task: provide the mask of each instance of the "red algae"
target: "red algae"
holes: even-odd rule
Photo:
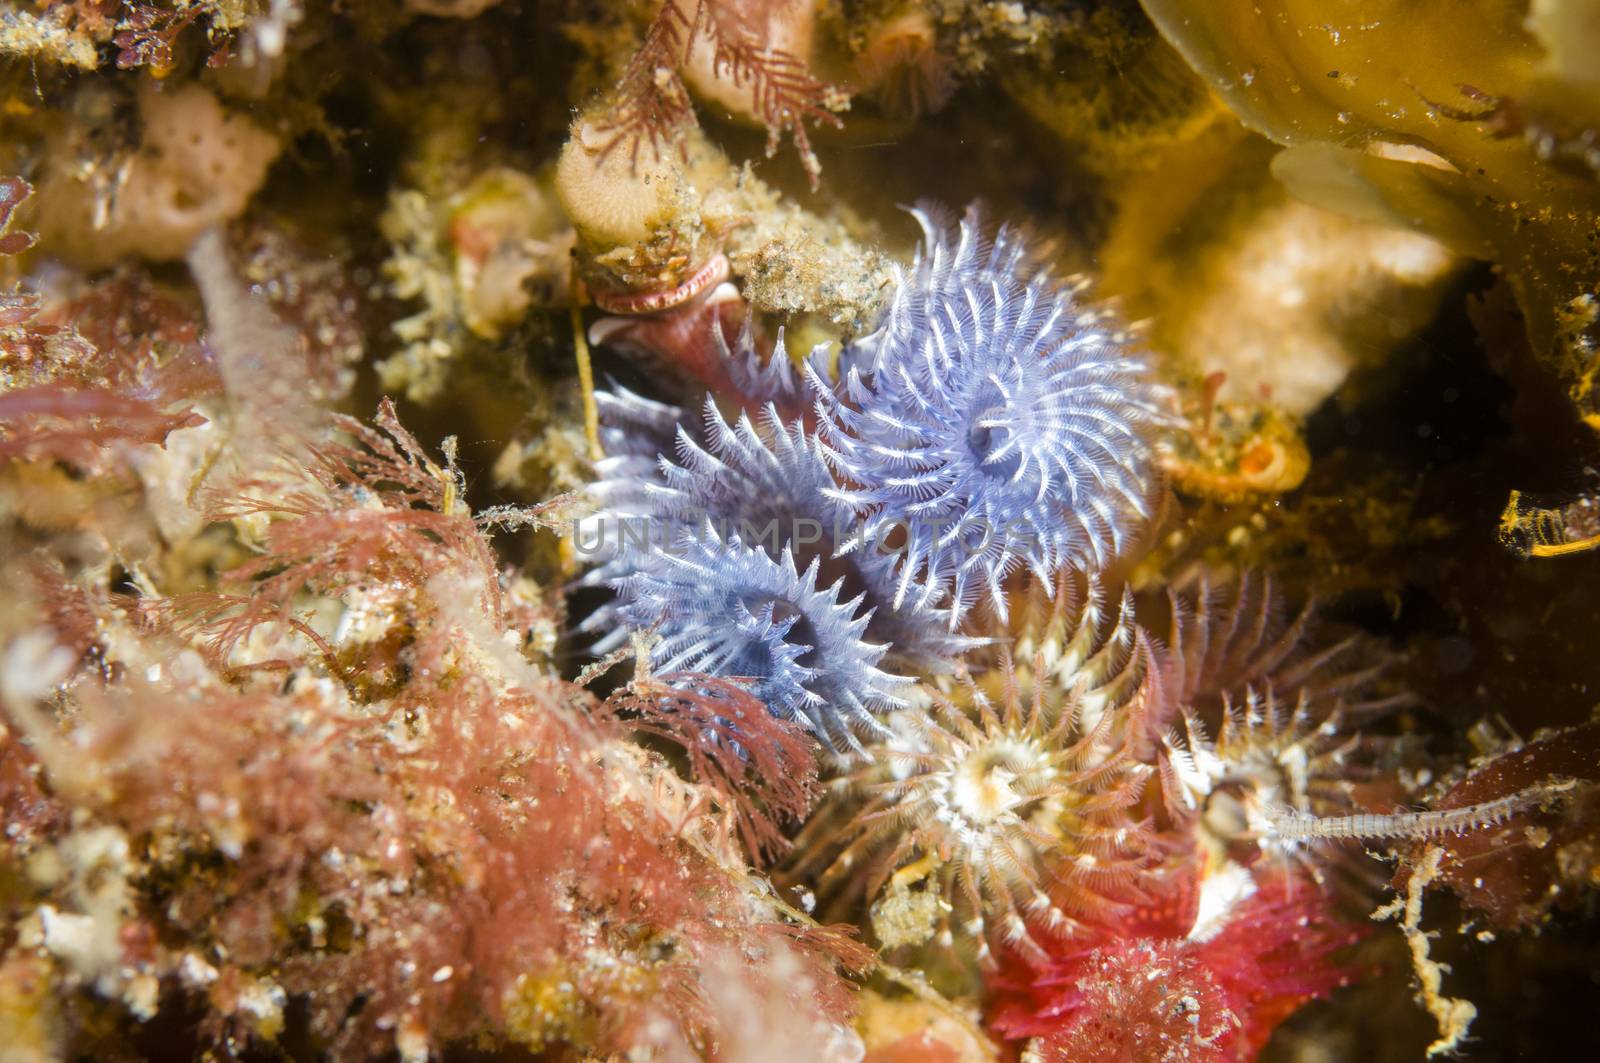
[[[710,791],[723,813],[732,819],[746,853],[755,863],[774,857],[789,847],[781,827],[804,821],[818,797],[816,743],[798,724],[770,714],[766,705],[737,683],[708,676],[664,676],[656,680],[635,683],[608,702],[610,708],[629,717],[623,724],[628,730],[661,738],[680,746],[689,760],[690,778]]]
[[[338,1058],[398,1051],[406,1058],[484,1034],[537,1049],[564,1042],[622,1050],[647,1044],[711,1045],[738,1017],[723,1013],[718,979],[737,979],[792,1012],[802,1030],[843,1029],[852,995],[833,965],[867,963],[859,946],[763,898],[738,856],[712,849],[675,814],[728,807],[753,850],[781,844],[775,823],[806,812],[816,772],[808,744],[723,687],[665,706],[651,689],[628,690],[610,705],[534,666],[519,650],[531,618],[486,538],[487,529],[544,524],[543,509],[468,510],[460,470],[433,460],[385,402],[371,425],[338,415],[275,422],[303,433],[233,457],[230,475],[208,489],[208,520],[247,531],[252,558],[221,569],[214,590],[162,596],[143,575],[132,597],[85,570],[42,560],[31,569],[39,606],[12,615],[0,752],[0,800],[14,852],[39,872],[9,903],[31,916],[65,983],[120,1001],[138,1017],[177,997],[202,1016],[192,1036],[227,1054],[282,1033],[289,1000],[305,1002],[301,1036]],[[73,343],[72,384],[15,388],[0,399],[23,411],[45,387],[73,398],[55,406],[63,432],[7,430],[31,458],[125,471],[138,450],[199,425],[188,413],[141,434],[101,413],[165,393],[140,370],[156,341],[128,368],[97,371],[93,347]],[[705,790],[646,760],[624,739],[640,727],[690,744]],[[272,331],[255,309],[229,306],[243,337]],[[696,741],[699,728],[728,726],[721,755]],[[762,964],[784,956],[782,983],[764,981]],[[647,705],[647,723],[620,724],[618,711]],[[52,898],[59,876],[81,885]]]
[[[621,76],[604,124],[614,149],[636,158],[642,147],[654,153],[672,150],[685,130],[694,126],[694,113],[680,67],[690,62],[697,48],[707,50],[710,76],[747,100],[751,117],[763,125],[768,133],[767,154],[772,156],[783,133],[790,133],[812,187],[816,187],[821,169],[805,129],[805,121],[836,126],[843,124],[832,111],[835,91],[808,72],[804,58],[774,44],[773,23],[788,18],[789,9],[801,6],[792,0],[663,0],[638,49]]]
[[[77,690],[71,728],[60,734],[41,708],[9,705],[39,756],[48,788],[95,821],[156,846],[132,868],[133,891],[158,907],[138,907],[120,932],[155,944],[121,961],[122,977],[177,977],[209,1002],[216,1036],[229,1041],[249,1025],[245,986],[274,985],[277,993],[311,1000],[310,1033],[338,1054],[370,1052],[420,1035],[436,1045],[471,1034],[487,1016],[528,1043],[582,1036],[620,1045],[640,1034],[631,1015],[660,996],[680,1001],[691,1042],[715,1025],[696,967],[733,943],[808,944],[802,963],[817,992],[829,992],[829,939],[791,933],[777,912],[751,925],[740,879],[676,843],[663,810],[615,776],[625,762],[611,714],[581,691],[532,671],[513,650],[480,641],[507,628],[498,576],[473,517],[450,501],[454,474],[431,463],[385,409],[375,429],[345,425],[366,447],[322,446],[300,484],[280,482],[275,502],[248,495],[234,512],[275,514],[262,557],[224,577],[242,585],[236,614],[176,622],[187,611],[157,600],[137,604],[145,629],[136,648],[154,662],[107,682],[87,676]],[[400,678],[381,688],[339,658],[351,651],[292,616],[292,604],[312,595],[354,602],[385,589],[394,592],[392,622],[404,627]],[[536,1022],[519,1002],[535,972],[571,968],[565,1019]],[[7,743],[8,808],[42,799],[26,785],[35,777]],[[241,668],[227,665],[283,618],[272,656]],[[206,942],[229,962],[195,974],[195,952],[164,947],[163,941]],[[600,950],[623,972],[588,969],[572,959]],[[208,634],[213,670],[183,646]],[[101,622],[115,622],[116,601],[100,602]]]
[[[180,328],[175,349],[156,351],[166,345],[153,338],[131,348],[115,343],[110,335],[86,337],[73,324],[81,314],[72,310],[43,312],[36,294],[19,292],[0,296],[0,370],[14,383],[0,395],[0,458],[59,459],[82,469],[95,468],[106,447],[162,443],[171,432],[205,423],[203,417],[192,409],[172,409],[175,405],[215,390],[216,380],[193,341],[193,331]],[[30,186],[14,178],[0,184],[0,254],[15,255],[33,246],[31,234],[7,231],[13,211],[33,193]],[[112,319],[91,295],[79,309],[83,317],[104,322]],[[174,316],[166,306],[154,318],[169,320]],[[113,285],[98,288],[103,299]]]

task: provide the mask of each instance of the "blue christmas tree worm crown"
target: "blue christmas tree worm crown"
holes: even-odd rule
[[[786,548],[777,560],[731,536],[723,540],[709,523],[700,536],[684,534],[672,549],[639,556],[637,571],[616,581],[623,615],[635,629],[657,628],[660,637],[652,649],[652,666],[661,673],[692,672],[751,680],[751,691],[776,714],[801,720],[835,751],[861,748],[855,732],[881,732],[873,713],[903,707],[907,680],[877,667],[888,647],[864,640],[869,615],[859,612],[859,600],[840,601],[839,586],[817,587],[818,562],[800,574]]]
[[[716,327],[711,340],[727,364],[731,393],[707,396],[702,416],[619,389],[598,396],[606,457],[596,466],[599,537],[585,536],[602,561],[586,582],[613,587],[622,596],[581,625],[615,646],[631,628],[658,626],[663,668],[751,675],[775,712],[803,718],[831,744],[848,738],[877,710],[896,707],[879,660],[928,672],[948,672],[965,653],[987,642],[959,631],[964,614],[983,591],[1004,618],[1006,574],[1025,565],[1050,589],[1062,571],[1096,572],[1130,544],[1147,516],[1156,484],[1152,437],[1165,421],[1161,392],[1127,337],[1072,301],[1075,290],[1052,279],[1010,227],[987,240],[975,209],[955,226],[914,211],[927,237],[874,333],[842,349],[836,369],[820,345],[802,367],[820,427],[806,428],[804,392],[780,333],[774,351],[763,358],[748,324],[731,345]],[[723,415],[717,400],[742,408],[736,419]]]
[[[925,244],[901,282],[879,329],[847,352],[848,369],[836,386],[816,371],[810,373],[829,461],[843,483],[835,495],[866,521],[873,534],[888,523],[904,528],[903,588],[917,582],[948,587],[957,615],[983,590],[1002,618],[1007,613],[1002,581],[1011,570],[1026,564],[1046,586],[1060,569],[1100,570],[1131,544],[1148,517],[1157,480],[1152,439],[1169,417],[1145,359],[1130,349],[1131,336],[1109,325],[1106,314],[1074,303],[1075,290],[1035,265],[1017,232],[1002,225],[991,242],[983,239],[981,215],[973,208],[953,230],[921,208],[913,213],[925,231]]]
[[[951,632],[950,609],[941,606],[939,587],[919,586],[920,595],[903,595],[896,583],[900,566],[895,552],[862,537],[863,521],[834,497],[837,485],[815,441],[799,423],[786,423],[771,404],[755,420],[742,413],[736,422],[724,418],[710,397],[693,432],[685,412],[620,391],[602,396],[601,411],[607,422],[607,438],[621,437],[618,451],[599,464],[600,479],[590,490],[600,505],[588,542],[608,559],[588,580],[593,584],[611,584],[637,565],[631,554],[665,544],[709,521],[724,538],[732,532],[777,560],[782,550],[790,552],[798,569],[818,559],[831,577],[844,577],[848,595],[863,595],[863,608],[872,612],[869,635],[891,645],[894,656],[927,671],[945,671],[958,656],[985,641]],[[638,454],[661,448],[667,416],[684,416],[686,423],[674,423],[676,462],[659,455],[646,462]],[[591,619],[590,630],[604,630],[612,616]]]
[[[778,328],[771,354],[764,356],[759,351],[753,335],[751,319],[747,319],[735,342],[731,346],[720,328],[711,329],[719,353],[727,363],[729,375],[744,406],[749,409],[771,404],[789,413],[798,413],[809,401],[807,385],[787,349],[784,328]],[[815,345],[802,363],[821,380],[833,380],[829,343]]]

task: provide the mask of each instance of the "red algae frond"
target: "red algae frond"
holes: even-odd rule
[[[516,1005],[528,977],[567,964],[573,1019],[511,1031],[526,1041],[629,1037],[627,1015],[663,993],[691,1003],[703,993],[694,959],[729,946],[750,905],[739,879],[675,843],[665,811],[628,779],[616,727],[598,704],[536,671],[501,639],[507,618],[483,542],[469,513],[439,511],[451,494],[386,412],[386,435],[360,430],[378,452],[344,451],[341,474],[363,465],[368,474],[315,503],[303,492],[274,502],[266,557],[234,574],[255,583],[236,616],[200,624],[225,636],[211,650],[234,666],[214,671],[183,645],[182,630],[145,636],[143,650],[167,658],[109,684],[86,682],[75,696],[71,730],[60,735],[42,707],[7,705],[38,753],[51,790],[128,838],[155,833],[170,840],[130,872],[138,887],[175,891],[164,918],[190,940],[214,942],[230,961],[201,984],[270,979],[280,995],[316,992],[311,1031],[336,1051],[368,1053],[387,1040],[420,1036],[439,1045]],[[309,594],[369,612],[367,625],[337,623],[329,636],[296,618],[264,644],[270,625]],[[157,948],[133,967],[161,979],[189,956]],[[822,992],[833,975],[807,958],[811,984]],[[776,911],[769,918],[773,945],[792,939]],[[630,914],[626,931],[599,918],[612,908]],[[243,1019],[208,991],[224,1025]],[[575,960],[602,953],[613,958],[606,971]],[[173,611],[146,601],[139,612],[154,620]],[[214,868],[197,878],[193,862],[206,853]],[[359,1022],[344,1018],[358,998],[366,1001]],[[371,666],[387,656],[394,662],[382,677]],[[121,933],[147,926],[137,913]]]
[[[769,40],[774,20],[790,18],[790,8],[807,8],[803,0],[664,0],[640,47],[623,72],[603,125],[609,133],[608,151],[620,151],[636,161],[642,148],[656,154],[672,150],[683,133],[694,125],[694,112],[681,70],[697,49],[707,49],[709,74],[742,98],[749,114],[768,131],[767,155],[772,156],[783,133],[790,133],[813,188],[821,170],[803,124],[808,120],[836,126],[842,124],[835,113],[837,91],[811,76],[803,59]],[[808,18],[807,10],[791,17]]]
[[[805,821],[818,796],[816,742],[799,724],[770,714],[766,706],[739,683],[708,676],[667,676],[631,685],[611,700],[611,708],[624,715],[624,726],[633,731],[662,738],[680,747],[689,759],[691,778],[705,788],[732,823],[749,857],[757,862],[777,855],[789,847],[781,827]]]
[[[488,528],[540,525],[546,510],[469,510],[451,446],[438,463],[384,403],[373,425],[338,416],[291,418],[307,434],[233,462],[209,517],[240,530],[257,555],[223,571],[214,590],[165,596],[143,575],[138,599],[112,593],[94,570],[45,564],[32,579],[58,606],[7,618],[0,793],[12,839],[30,857],[104,885],[52,898],[42,878],[22,900],[63,980],[148,1015],[163,992],[185,995],[206,1017],[196,1036],[223,1047],[278,1035],[288,999],[310,1001],[304,1034],[330,1054],[365,1057],[395,1048],[408,1058],[488,1030],[536,1048],[563,1042],[625,1049],[659,1039],[667,1021],[678,1044],[703,1045],[718,1035],[717,972],[766,948],[792,956],[787,984],[768,983],[750,967],[742,977],[814,1029],[839,1029],[849,1001],[832,961],[862,959],[848,939],[791,919],[755,889],[743,865],[677,836],[673,809],[649,783],[671,769],[642,762],[610,708],[538,667],[521,652],[528,621],[485,535]],[[738,795],[774,818],[803,814],[809,802],[809,747],[777,726],[741,735],[767,788]],[[78,388],[97,404],[123,403],[139,379],[101,374]],[[742,781],[737,760],[724,759],[696,801],[714,805]],[[107,468],[129,461],[144,439],[105,450]],[[40,456],[70,462],[77,451],[58,447]],[[735,692],[716,704],[737,721]],[[752,842],[775,843],[770,825]]]
[[[36,294],[20,291],[0,296],[0,370],[11,384],[0,396],[0,459],[60,460],[83,470],[98,469],[106,447],[161,444],[171,432],[205,423],[205,418],[191,408],[173,409],[180,403],[215,389],[216,381],[198,348],[188,345],[161,361],[152,343],[130,349],[94,345],[69,324],[54,323],[43,311]],[[33,234],[8,231],[13,211],[33,194],[28,183],[10,177],[0,183],[0,255],[17,255],[34,245]]]

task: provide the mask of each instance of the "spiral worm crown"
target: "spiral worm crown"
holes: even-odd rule
[[[1017,231],[1004,226],[987,242],[976,209],[952,229],[921,209],[914,211],[926,240],[876,333],[845,352],[846,371],[836,386],[812,371],[828,456],[843,485],[836,494],[874,529],[890,523],[904,529],[903,587],[917,582],[948,587],[957,615],[984,590],[1002,619],[1007,611],[1002,579],[1022,564],[1047,583],[1062,569],[1097,572],[1130,545],[1149,514],[1155,484],[1152,438],[1167,420],[1160,392],[1143,357],[1129,351],[1129,334],[1107,327],[1105,314],[1075,304],[1076,290],[1035,267]]]

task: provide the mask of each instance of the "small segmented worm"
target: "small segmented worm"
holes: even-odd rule
[[[1366,814],[1332,817],[1321,817],[1283,806],[1268,806],[1262,812],[1275,835],[1292,840],[1406,838],[1429,839],[1497,826],[1514,814],[1574,787],[1577,781],[1569,779],[1535,786],[1503,798],[1453,809],[1416,813]]]

